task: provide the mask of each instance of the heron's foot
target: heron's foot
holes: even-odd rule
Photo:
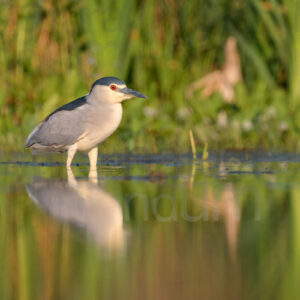
[[[98,148],[97,146],[93,148],[88,152],[88,153],[90,165],[90,169],[96,169],[97,165],[98,152]]]

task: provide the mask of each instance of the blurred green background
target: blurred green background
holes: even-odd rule
[[[146,94],[149,100],[132,100],[125,103],[123,121],[116,134],[101,146],[102,152],[147,152],[190,151],[190,130],[192,130],[197,151],[201,151],[207,144],[209,149],[224,148],[259,148],[297,151],[299,147],[300,111],[300,2],[295,0],[270,0],[266,1],[252,0],[117,0],[113,1],[95,0],[78,1],[64,0],[49,0],[39,1],[19,0],[11,1],[1,0],[0,5],[0,151],[22,151],[27,136],[37,123],[59,106],[87,93],[93,81],[102,76],[117,76],[126,81],[129,86]],[[232,103],[225,102],[221,93],[214,93],[206,99],[199,89],[188,98],[187,91],[192,83],[207,74],[222,67],[225,61],[224,49],[226,41],[231,35],[236,39],[241,65],[243,80],[235,85],[235,97]]]

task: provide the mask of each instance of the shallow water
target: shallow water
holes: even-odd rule
[[[61,156],[48,158],[44,157],[32,160],[31,156],[1,157],[0,168],[0,256],[1,262],[0,283],[0,299],[215,299],[297,299],[300,289],[300,159],[299,155],[253,152],[224,152],[210,154],[209,161],[193,160],[190,155],[120,155],[102,156],[98,169],[98,183],[88,179],[87,157],[75,158],[78,163],[72,167],[73,173],[67,174]]]

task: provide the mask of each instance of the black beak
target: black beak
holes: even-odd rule
[[[131,95],[135,97],[142,98],[148,98],[145,95],[139,92],[132,89],[130,89],[126,87],[127,88],[123,88],[119,90],[121,92],[125,94]]]

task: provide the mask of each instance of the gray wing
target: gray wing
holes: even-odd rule
[[[30,147],[37,148],[53,148],[60,149],[72,144],[76,142],[85,132],[84,119],[87,103],[84,97],[76,100],[61,107],[51,114],[42,122],[35,128],[29,136],[26,142],[26,148]]]

